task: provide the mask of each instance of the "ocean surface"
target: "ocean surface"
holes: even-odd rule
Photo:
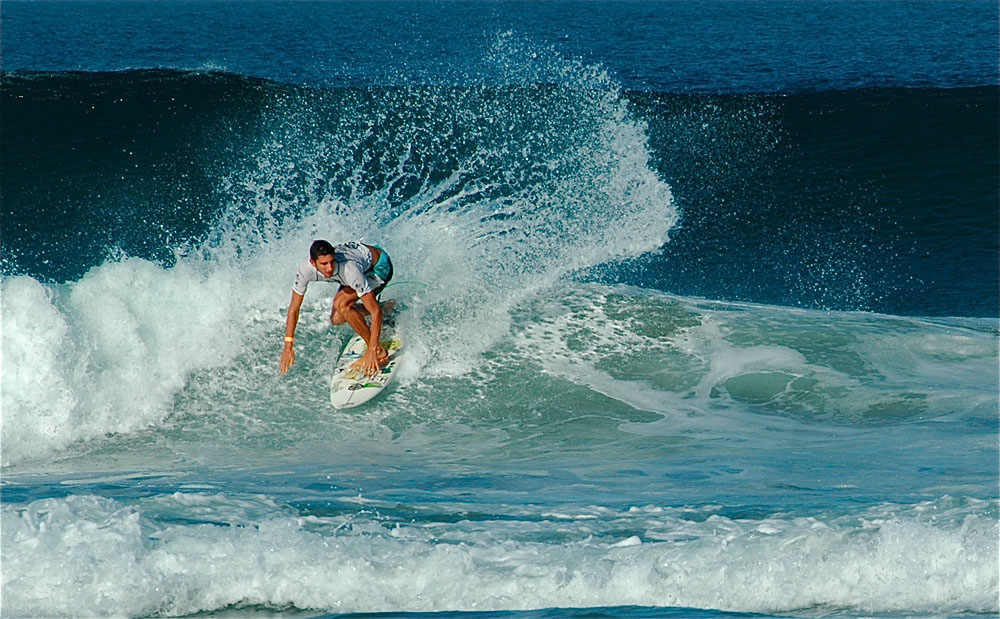
[[[995,617],[1000,613],[998,447],[1000,8],[985,0],[381,0],[363,1],[5,0],[0,8],[0,335],[2,342],[0,454],[0,613],[5,617],[373,617],[521,619],[559,617]],[[389,390],[365,407],[339,412],[329,406],[328,376],[350,331],[328,324],[333,288],[310,287],[297,331],[297,363],[286,377],[277,372],[292,275],[314,238],[375,242],[390,251],[397,272],[383,298],[396,298],[407,350]]]

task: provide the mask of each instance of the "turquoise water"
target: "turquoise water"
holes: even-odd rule
[[[997,38],[995,4],[979,2],[563,2],[171,2],[5,2],[2,118],[2,529],[2,615],[14,617],[512,617],[997,616],[998,608]],[[293,372],[276,373],[291,277],[312,239],[351,240],[361,237],[392,252],[406,350],[393,385],[368,407],[338,412],[328,405],[327,377],[349,333],[328,323],[332,290],[311,287],[302,309]]]

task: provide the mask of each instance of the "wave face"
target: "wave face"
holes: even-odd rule
[[[508,242],[488,249],[537,252],[525,239],[563,236],[548,248],[568,271],[653,250],[680,212],[684,223],[657,252],[593,274],[596,279],[697,296],[791,306],[915,315],[997,316],[998,184],[1000,93],[996,87],[943,90],[889,89],[783,95],[689,95],[622,92],[601,72],[577,64],[568,86],[545,83],[558,71],[545,64],[516,76],[519,86],[309,89],[225,74],[159,71],[89,74],[6,74],[2,112],[8,123],[3,151],[4,271],[48,281],[73,281],[111,257],[125,255],[173,265],[176,254],[210,245],[219,257],[219,234],[236,234],[235,253],[254,252],[281,233],[286,219],[301,221],[326,208],[355,236],[411,219],[434,203],[454,217],[475,220],[469,235],[508,235]],[[501,37],[495,63],[505,67],[532,53]],[[628,240],[644,222],[654,226],[631,245]]]
[[[640,277],[621,276],[620,280],[652,288],[718,299],[738,299],[780,305],[918,315],[996,316],[999,308],[997,267],[1000,195],[995,181],[1000,145],[997,141],[1000,91],[994,87],[960,89],[870,89],[780,95],[689,96],[653,94],[634,97],[641,116],[648,119],[651,146],[658,169],[674,190],[682,221],[660,258],[635,267],[646,268]]]
[[[686,87],[671,90],[611,77],[608,69],[507,32],[451,55],[422,56],[407,46],[429,34],[407,20],[431,4],[402,3],[398,54],[414,63],[414,80],[371,59],[323,81],[319,65],[269,64],[266,54],[235,53],[232,64],[201,55],[197,35],[138,45],[144,52],[100,52],[119,23],[106,9],[156,13],[161,3],[11,3],[5,3],[4,72],[2,93],[2,254],[1,615],[6,616],[335,616],[340,613],[425,612],[439,618],[486,610],[500,617],[613,616],[978,616],[998,613],[997,373],[997,87],[959,56],[956,79],[872,79],[853,87],[826,72],[816,84],[709,87],[678,68]],[[293,271],[314,238],[359,239],[386,247],[397,270],[386,296],[398,299],[407,352],[390,389],[367,407],[343,414],[328,407],[327,376],[349,333],[328,323],[333,289],[311,286],[298,324],[296,365],[286,377],[276,372]],[[42,44],[30,63],[16,44],[28,5],[44,15],[89,8],[107,21],[74,67],[48,66]],[[175,3],[170,8],[188,16],[216,6],[206,24],[241,18],[233,3]],[[569,25],[582,5],[643,12],[651,3],[536,3],[559,9]],[[248,3],[263,11],[316,9],[315,22],[343,3]],[[945,3],[897,3],[892,10],[938,12]],[[432,3],[460,22],[472,3]],[[636,75],[669,75],[651,60]],[[363,13],[382,3],[342,4]]]

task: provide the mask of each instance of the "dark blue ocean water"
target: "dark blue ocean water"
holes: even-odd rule
[[[285,82],[332,86],[407,84],[467,84],[471,81],[524,79],[488,62],[493,39],[501,33],[513,32],[541,49],[552,48],[563,56],[608,69],[623,88],[664,92],[784,92],[802,90],[839,90],[872,87],[947,88],[997,84],[997,8],[988,1],[903,0],[898,2],[769,0],[721,1],[625,1],[559,0],[546,2],[478,0],[448,1],[264,1],[192,0],[114,2],[77,0],[36,2],[12,0],[5,6],[4,69],[9,70],[118,70],[144,68],[215,69]]]
[[[996,616],[998,609],[998,395],[1000,72],[997,3],[977,0],[514,1],[6,0],[0,8],[0,242],[2,614],[10,617],[183,616],[641,617],[736,616]],[[275,372],[292,274],[312,238],[376,241],[393,255],[405,355],[389,391],[364,409],[342,413],[329,408],[326,378],[348,333],[329,326],[330,291],[310,289],[300,320],[296,366],[287,377]]]

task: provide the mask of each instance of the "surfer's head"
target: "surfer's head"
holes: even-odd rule
[[[331,243],[325,240],[315,240],[310,247],[310,257],[311,261],[316,261],[320,256],[327,255],[334,255],[334,248]]]
[[[310,247],[310,262],[324,277],[328,278],[333,275],[334,267],[334,248],[327,240],[315,240]]]

